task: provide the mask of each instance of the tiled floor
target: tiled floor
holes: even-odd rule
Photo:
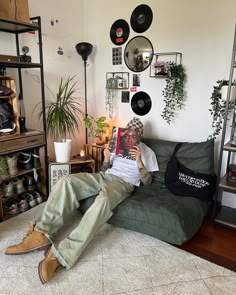
[[[26,255],[8,256],[4,254],[5,248],[9,245],[20,241],[27,231],[29,221],[34,219],[42,210],[44,203],[33,209],[0,224],[0,294],[57,294],[71,294],[94,295],[98,294],[107,295],[111,294],[128,295],[167,295],[172,294],[179,295],[189,294],[198,295],[232,295],[236,294],[236,273],[211,263],[191,254],[148,236],[109,225],[105,225],[94,238],[77,263],[71,270],[67,271],[61,268],[49,284],[43,286],[38,277],[38,264],[44,257],[43,252],[36,252]],[[78,222],[78,214],[72,218],[74,223]]]

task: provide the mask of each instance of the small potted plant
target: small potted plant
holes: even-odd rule
[[[74,81],[75,76],[64,79],[61,78],[56,96],[51,92],[55,100],[50,101],[46,101],[45,105],[46,121],[46,127],[47,135],[51,136],[54,140],[54,145],[56,157],[56,162],[68,162],[70,158],[71,139],[68,139],[67,136],[74,135],[75,129],[79,130],[79,124],[81,121],[81,114],[83,117],[83,112],[81,109],[80,99],[76,94],[77,90],[76,85],[78,81]],[[37,105],[36,108],[40,107],[38,114],[38,118],[42,120],[43,114],[43,110],[42,105]]]
[[[157,61],[152,64],[152,68],[154,71],[154,75],[157,76],[166,76],[167,74],[167,63],[164,61]]]
[[[92,116],[88,116],[84,118],[85,126],[89,131],[88,133],[88,137],[98,138],[97,139],[97,144],[104,144],[105,141],[103,139],[104,135],[106,132],[106,128],[110,127],[108,126],[110,125],[106,122],[106,117],[104,116],[98,117],[100,118],[95,118]]]

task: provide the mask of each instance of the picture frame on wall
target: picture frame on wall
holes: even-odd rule
[[[140,81],[141,83],[140,78],[140,74],[133,74],[133,86],[140,86]]]
[[[122,91],[121,94],[121,102],[124,103],[129,103],[130,99],[130,92],[128,91]]]

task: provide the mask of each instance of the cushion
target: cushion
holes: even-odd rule
[[[143,233],[173,244],[180,245],[192,238],[199,229],[208,210],[209,204],[198,199],[190,197],[186,197],[176,196],[169,192],[165,186],[164,177],[168,161],[173,152],[177,142],[155,139],[144,139],[143,141],[154,151],[157,157],[160,170],[154,173],[153,183],[149,186],[141,186],[136,188],[130,197],[125,200],[113,210],[113,215],[108,222],[114,225]],[[214,140],[209,141],[194,143],[184,143],[177,154],[177,159],[189,168],[204,173],[214,173]],[[81,209],[83,213],[93,202],[95,196],[81,201]]]

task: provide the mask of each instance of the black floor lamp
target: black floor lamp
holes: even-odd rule
[[[78,43],[75,47],[78,54],[81,55],[84,62],[84,71],[85,89],[85,116],[87,119],[88,114],[87,113],[87,83],[86,74],[87,60],[88,56],[92,53],[93,47],[90,43],[84,42],[80,42],[82,43]],[[86,145],[88,142],[87,127],[86,130]]]

